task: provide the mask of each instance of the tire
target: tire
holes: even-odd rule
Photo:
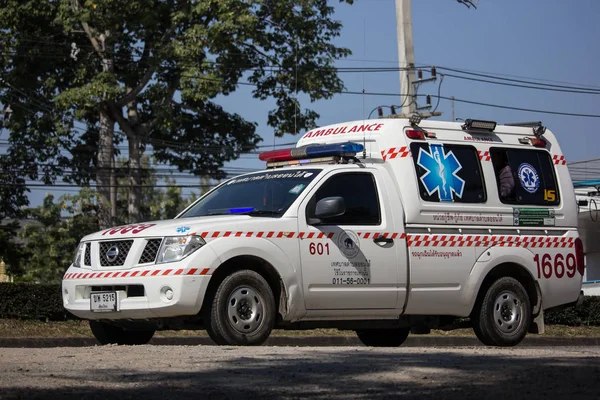
[[[356,333],[359,339],[365,346],[374,347],[397,347],[403,344],[406,340],[409,334],[410,330],[409,328],[399,328],[397,329],[374,329],[356,330]]]
[[[517,280],[511,277],[504,277],[495,281],[487,290],[473,316],[473,330],[480,341],[485,345],[506,347],[518,345],[525,337],[531,324],[532,312],[530,299],[523,285]]]
[[[90,328],[97,341],[102,345],[112,344],[125,345],[143,345],[148,343],[154,335],[155,331],[153,330],[127,330],[107,323],[91,320],[89,322]]]
[[[276,310],[274,295],[269,285],[263,277],[255,271],[247,270],[240,270],[226,277],[219,285],[213,298],[208,300],[212,302],[205,315],[205,327],[212,340],[219,345],[261,345],[267,340],[275,324]]]

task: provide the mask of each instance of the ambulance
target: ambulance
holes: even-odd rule
[[[469,119],[463,122],[425,121],[414,115],[411,119],[392,118],[356,121],[322,127],[305,133],[294,148],[267,151],[258,156],[266,163],[266,170],[233,177],[198,199],[173,220],[149,222],[111,228],[83,238],[61,284],[64,307],[76,316],[89,320],[91,330],[100,343],[141,344],[149,342],[156,330],[205,329],[217,345],[263,345],[273,329],[335,328],[354,331],[366,346],[400,346],[410,334],[425,334],[432,330],[470,326],[483,345],[515,346],[529,333],[544,333],[543,311],[580,303],[585,260],[577,228],[577,205],[565,158],[554,135],[540,123],[508,124]]]

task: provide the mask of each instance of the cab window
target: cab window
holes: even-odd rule
[[[487,199],[479,157],[475,147],[466,145],[450,145],[439,143],[425,143],[413,142],[410,146],[418,182],[420,196],[424,201],[435,202],[482,203]]]
[[[521,149],[491,148],[490,153],[496,178],[496,182],[500,199],[503,203],[510,204],[548,206],[558,205],[560,201],[554,167],[549,153],[543,150]]]
[[[380,208],[374,176],[369,173],[342,173],[334,175],[330,178],[319,188],[307,207],[307,216],[313,215],[315,208],[317,202],[324,198],[338,196],[343,197],[346,205],[346,212],[341,216],[329,218],[324,222],[328,225],[379,225],[381,221]]]

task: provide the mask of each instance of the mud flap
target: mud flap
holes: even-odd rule
[[[537,301],[532,310],[532,321],[528,331],[529,333],[538,334],[544,334],[545,330],[544,317],[544,311],[542,305],[542,298],[541,291],[537,282],[535,282],[536,295]]]

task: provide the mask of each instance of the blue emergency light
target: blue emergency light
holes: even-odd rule
[[[339,156],[354,156],[364,149],[363,145],[352,142],[342,142],[344,143],[324,144],[313,144],[301,147],[275,150],[264,152],[259,155],[259,159],[263,161],[270,162],[288,161],[293,160],[322,157]]]

